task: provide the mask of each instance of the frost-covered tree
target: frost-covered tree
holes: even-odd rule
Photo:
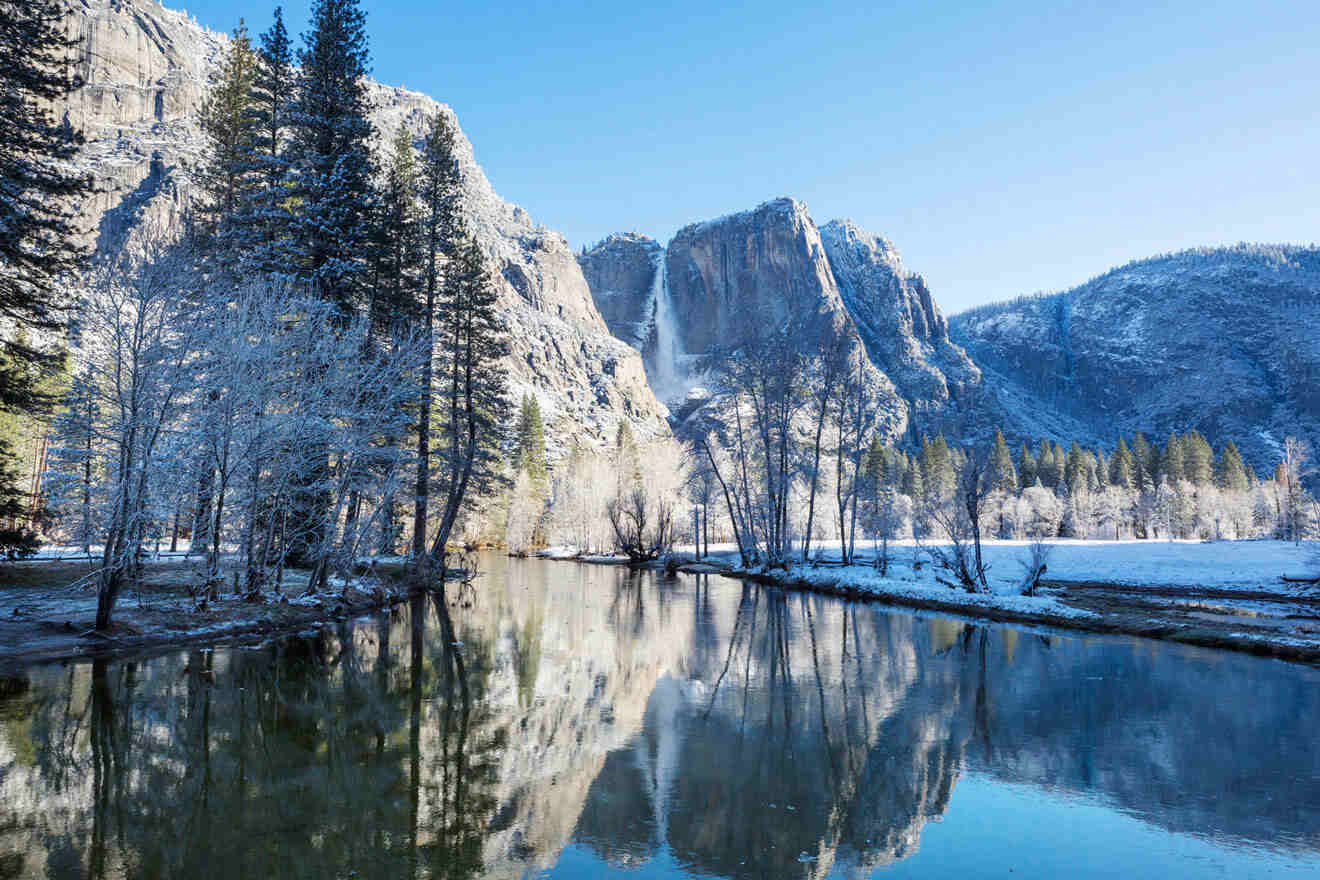
[[[160,520],[154,496],[159,490],[159,456],[186,404],[194,382],[190,362],[198,329],[193,319],[188,284],[194,261],[185,249],[176,248],[158,231],[146,237],[144,252],[98,270],[79,309],[82,351],[79,356],[102,380],[96,384],[103,423],[98,427],[108,459],[101,560],[97,576],[98,602],[96,629],[108,629],[121,588],[135,577],[146,539]]]
[[[1275,481],[1279,488],[1280,504],[1280,522],[1284,539],[1297,542],[1308,536],[1310,523],[1310,499],[1303,482],[1304,478],[1310,473],[1308,466],[1310,455],[1309,444],[1297,437],[1289,436],[1284,440],[1282,457],[1276,469]]]
[[[363,302],[367,280],[366,261],[372,219],[375,171],[371,143],[374,134],[366,88],[369,61],[364,16],[358,0],[315,0],[299,61],[294,101],[289,111],[290,142],[286,153],[291,174],[288,198],[297,205],[291,216],[290,243],[292,262],[301,277],[311,282],[317,295],[337,306],[346,317]]]
[[[836,525],[840,541],[842,562],[846,565],[851,563],[855,554],[859,500],[862,493],[863,459],[875,434],[880,413],[878,401],[867,383],[863,370],[865,354],[860,350],[854,352],[839,382],[839,406],[837,414],[837,440],[834,446],[834,478]]]
[[[251,124],[248,163],[255,180],[243,190],[236,217],[228,229],[228,240],[233,250],[238,252],[244,268],[260,274],[284,274],[290,271],[290,222],[296,201],[292,199],[288,149],[290,133],[290,116],[295,95],[296,75],[293,48],[283,20],[282,8],[276,7],[272,26],[260,35],[246,111]]]
[[[56,523],[64,532],[65,539],[90,555],[92,542],[99,540],[102,523],[100,515],[103,510],[104,474],[97,448],[100,442],[97,430],[100,420],[100,396],[92,364],[84,364],[77,370],[63,399],[53,427],[54,436],[50,453],[50,475],[46,486],[47,503],[56,516]]]

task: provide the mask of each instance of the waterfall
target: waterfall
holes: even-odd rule
[[[686,391],[682,369],[679,364],[681,348],[678,338],[678,329],[666,279],[667,268],[666,251],[660,250],[653,285],[652,297],[655,340],[655,365],[653,383],[658,396],[665,402],[681,398]]]

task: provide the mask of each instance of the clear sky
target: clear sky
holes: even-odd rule
[[[453,106],[497,192],[579,246],[616,231],[638,231],[666,241],[680,226],[790,195],[806,202],[818,224],[845,215],[896,243],[908,268],[923,274],[945,312],[1024,293],[1069,287],[1122,262],[1168,250],[1245,241],[1309,243],[1320,239],[1320,8],[1315,0],[909,3],[680,0],[669,4],[602,2],[481,3],[458,0],[365,0],[376,79],[423,91]],[[230,31],[241,15],[255,34],[268,26],[274,3],[257,0],[185,0],[189,13],[214,30]],[[286,19],[295,35],[303,30],[311,0],[285,0]]]

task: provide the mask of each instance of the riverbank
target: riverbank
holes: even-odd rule
[[[389,567],[381,566],[349,585],[336,585],[332,591],[305,597],[309,573],[288,569],[281,589],[266,592],[259,602],[236,597],[231,588],[214,600],[199,602],[188,593],[187,585],[203,582],[202,561],[173,556],[146,563],[139,588],[129,588],[121,595],[109,632],[102,634],[93,631],[97,601],[94,587],[75,585],[93,570],[86,560],[48,559],[8,563],[0,567],[0,672],[36,663],[113,654],[118,656],[201,643],[260,641],[279,634],[294,633],[392,606],[408,598]]]
[[[688,548],[679,548],[670,566],[679,571],[716,573],[775,587],[995,621],[1101,633],[1131,635],[1320,664],[1320,590],[1281,580],[1308,570],[1311,548],[1277,541],[1219,542],[1053,542],[1037,595],[1021,596],[1022,559],[1030,549],[1025,542],[993,541],[983,546],[989,574],[987,592],[971,593],[942,584],[937,578],[949,579],[920,549],[905,541],[892,546],[888,570],[883,576],[875,566],[874,550],[868,546],[853,566],[839,566],[837,543],[820,547],[821,561],[772,570],[740,568],[735,548],[722,544],[698,562]]]

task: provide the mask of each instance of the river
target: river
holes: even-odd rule
[[[1134,638],[1047,633],[775,591],[729,579],[488,556],[486,573],[470,588],[450,587],[448,609],[422,596],[389,612],[258,646],[185,649],[142,658],[38,666],[0,681],[0,877],[518,878],[655,877],[1320,877],[1320,669]]]

